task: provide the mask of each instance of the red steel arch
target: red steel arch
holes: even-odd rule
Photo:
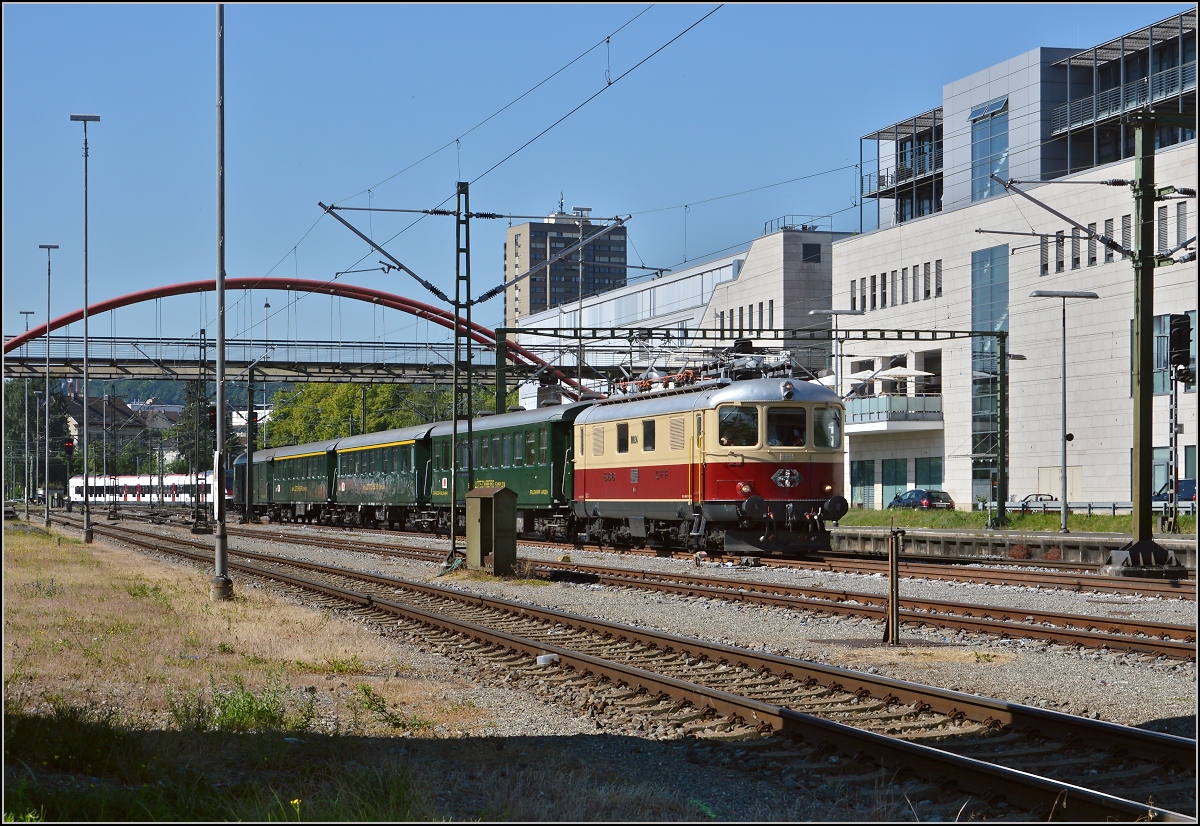
[[[466,332],[466,321],[448,311],[408,298],[379,290],[345,283],[289,278],[226,278],[225,288],[231,290],[272,289],[327,294],[380,305],[429,320],[447,329],[454,330],[456,318],[459,332]],[[87,308],[89,316],[156,299],[216,290],[216,280],[204,280],[164,286],[129,294],[97,303]],[[4,344],[4,353],[11,352],[26,343],[84,318],[82,308],[15,336]],[[548,363],[521,345],[506,340],[506,358],[515,364],[550,368]],[[472,322],[470,332],[472,340],[486,346],[495,347],[496,337],[493,330]],[[578,382],[551,367],[553,377],[578,389]]]

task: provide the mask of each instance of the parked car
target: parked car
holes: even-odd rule
[[[1024,503],[1057,501],[1057,497],[1053,495],[1044,493],[1031,493],[1022,498],[1019,502]]]
[[[1178,479],[1177,499],[1181,502],[1190,501],[1196,501],[1196,479]],[[1169,497],[1169,482],[1163,485],[1152,497],[1152,501],[1168,501]]]
[[[955,509],[955,503],[948,493],[940,490],[914,489],[899,494],[887,505],[888,509]]]

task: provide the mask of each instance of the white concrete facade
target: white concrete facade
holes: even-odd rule
[[[834,304],[848,306],[866,299],[866,314],[853,320],[864,329],[972,330],[972,253],[1006,245],[1008,352],[1026,357],[1009,363],[1009,493],[1014,499],[1033,492],[1057,494],[1061,469],[1062,299],[1030,298],[1034,290],[1092,291],[1100,299],[1066,301],[1067,430],[1075,436],[1068,446],[1069,501],[1130,501],[1133,425],[1131,328],[1134,312],[1132,262],[1117,254],[1107,261],[1105,248],[1078,234],[1066,222],[1018,195],[997,196],[841,241],[834,245]],[[972,366],[970,338],[898,346],[896,342],[860,341],[847,342],[843,374],[869,359],[881,361],[900,352],[940,350],[943,427],[920,433],[869,432],[848,422],[849,460],[875,463],[873,507],[883,507],[882,462],[886,459],[907,459],[906,487],[915,487],[915,459],[942,458],[944,483],[959,508],[970,508],[978,491],[972,488]],[[1134,178],[1134,161],[1126,160],[1021,189],[1083,225],[1110,232],[1126,247],[1133,245],[1120,229],[1131,221],[1134,205],[1129,186],[1080,186],[1068,182]],[[1193,371],[1198,269],[1194,261],[1155,269],[1154,314],[1193,313]],[[1196,144],[1193,140],[1156,152],[1156,185],[1194,187],[1197,179]],[[1195,197],[1156,203],[1156,236],[1170,247],[1196,234]],[[1179,476],[1194,472],[1197,425],[1196,392],[1180,390]],[[922,282],[914,302],[911,267],[941,262],[942,293],[925,298]],[[1168,445],[1168,394],[1154,396],[1154,448]],[[908,292],[895,289],[908,269]],[[886,307],[878,286],[885,280],[889,286]],[[1002,233],[1049,233],[1045,243],[1035,236]],[[922,367],[911,356],[907,366]]]
[[[618,346],[606,353],[599,341],[585,341],[585,361],[590,364],[619,364],[628,359],[633,370],[648,363],[656,353],[662,356],[657,366],[680,368],[703,351],[730,348],[736,339],[746,338],[763,347],[781,347],[776,337],[761,335],[763,330],[829,329],[829,316],[808,316],[809,309],[830,309],[834,243],[850,234],[799,226],[772,232],[752,241],[749,250],[582,299],[582,327],[587,328],[656,328],[674,332],[670,341],[659,339],[641,341],[629,358]],[[521,328],[570,330],[579,326],[580,312],[577,302],[521,318]],[[553,363],[573,367],[576,359],[574,340],[551,341],[534,335],[517,335],[519,341]],[[804,341],[793,346],[802,365],[816,372],[829,363],[828,341]],[[521,405],[529,408],[537,405],[535,386],[526,384],[520,390]],[[697,330],[709,331],[704,339],[696,336]]]

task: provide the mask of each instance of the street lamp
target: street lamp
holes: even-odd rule
[[[265,300],[264,307],[264,357],[266,356],[269,346],[269,311],[271,308],[269,297]],[[262,422],[263,437],[262,435],[263,449],[267,449],[267,424],[265,418],[266,409],[268,398],[268,392],[266,378],[264,373],[263,382],[263,400],[264,418]],[[253,408],[253,399],[250,399],[250,407]]]
[[[107,409],[109,402],[108,383],[107,380],[104,384],[102,415],[102,472],[104,479],[104,493],[106,502],[108,498],[107,450]]]
[[[840,399],[841,353],[841,341],[837,334],[838,328],[838,315],[863,315],[866,311],[861,309],[851,310],[815,309],[808,312],[810,316],[819,316],[824,315],[831,316],[833,320],[833,332],[835,349],[834,356],[834,389]]]
[[[29,522],[29,485],[30,479],[28,429],[28,423],[29,419],[28,412],[29,381],[27,376],[24,381],[25,387],[25,403],[24,444],[24,460],[25,468],[24,481],[24,517],[25,521]],[[29,326],[29,316],[35,311],[19,311],[25,318],[25,331],[28,332]]]
[[[93,114],[71,114],[70,122],[83,122],[84,193],[84,266],[83,289],[83,321],[84,343],[83,366],[83,460],[84,467],[83,538],[84,543],[92,543],[93,535],[90,518],[90,508],[87,478],[89,442],[88,431],[88,421],[90,417],[88,398],[88,337],[88,157],[87,126],[88,122],[100,122],[100,116]],[[49,520],[47,504],[47,525]]]
[[[35,402],[35,431],[34,454],[35,463],[34,470],[34,483],[36,487],[36,481],[39,474],[38,460],[40,441],[40,421],[39,414],[41,402],[41,398],[45,392],[34,390]]]
[[[1035,298],[1053,298],[1062,299],[1062,346],[1061,429],[1061,524],[1060,533],[1068,533],[1067,474],[1067,442],[1073,438],[1067,431],[1066,401],[1067,397],[1066,376],[1066,299],[1094,300],[1099,298],[1097,293],[1086,291],[1035,290],[1029,296]]]
[[[49,529],[50,525],[49,504],[49,456],[50,452],[49,437],[49,410],[50,388],[50,341],[49,336],[51,313],[50,315],[51,290],[51,250],[58,249],[60,245],[50,244],[43,244],[38,247],[47,251],[47,312],[46,335],[46,368],[45,393],[46,400],[45,427],[47,441],[46,448],[45,490],[45,504],[44,527]]]

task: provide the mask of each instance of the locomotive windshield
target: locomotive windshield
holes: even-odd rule
[[[737,406],[727,405],[719,408],[719,441],[722,446],[753,446],[758,444],[758,408],[749,406]]]
[[[831,448],[838,448],[841,444],[842,433],[841,410],[835,407],[819,407],[814,409],[814,443],[816,447]]]
[[[767,425],[768,445],[775,446],[800,447],[805,446],[807,429],[805,408],[785,408],[773,407],[767,409]]]

